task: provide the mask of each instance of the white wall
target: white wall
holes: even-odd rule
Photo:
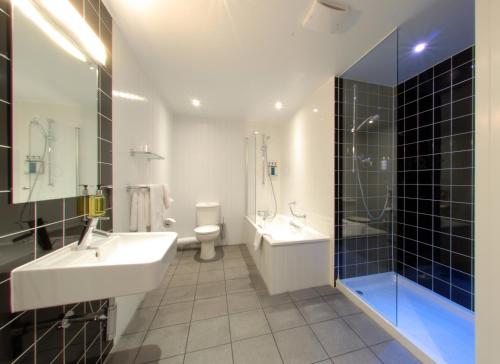
[[[145,101],[130,100],[113,96],[113,228],[115,232],[125,232],[129,230],[130,196],[126,189],[127,185],[154,183],[166,183],[171,184],[172,138],[172,120],[167,108],[140,64],[123,37],[116,23],[113,30],[113,89],[145,97]],[[143,298],[143,294],[138,296],[118,297],[117,339],[120,336]],[[142,147],[145,143],[149,146],[149,150],[164,156],[165,160],[148,162],[144,160],[135,159],[130,156],[130,149]]]
[[[475,214],[475,257],[476,331],[476,362],[481,364],[498,363],[498,351],[500,320],[500,309],[499,311],[500,294],[496,287],[500,278],[500,266],[498,262],[500,255],[500,246],[498,236],[498,208],[500,204],[500,195],[498,191],[500,176],[498,157],[500,153],[500,59],[500,24],[497,19],[500,12],[500,2],[496,0],[476,0],[476,124],[475,185]]]
[[[318,89],[305,102],[301,108],[283,128],[281,159],[281,213],[289,214],[288,202],[296,200],[296,207],[307,214],[307,223],[324,234],[330,235],[333,229],[334,185],[334,79],[331,79]],[[313,112],[314,107],[318,109],[317,113]]]
[[[181,237],[194,236],[195,218],[195,203],[200,202],[219,202],[226,225],[226,235],[223,244],[241,244],[245,203],[245,135],[244,124],[235,120],[209,120],[202,117],[176,117],[173,130],[173,152],[172,157],[174,174],[172,187],[175,201],[172,210],[172,216],[178,221],[175,228]]]

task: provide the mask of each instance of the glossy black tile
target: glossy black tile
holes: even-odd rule
[[[10,146],[10,106],[7,104],[0,101],[0,146]]]
[[[0,12],[0,29],[5,30],[7,30],[0,33],[0,54],[1,54],[10,58],[10,41],[11,37],[10,32],[10,18],[6,13],[2,12]]]
[[[10,62],[4,58],[0,56],[0,100],[7,101],[11,100],[10,99]]]
[[[452,67],[454,68],[465,63],[473,60],[474,47],[470,47],[452,57]]]

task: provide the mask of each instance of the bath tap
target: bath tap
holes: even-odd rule
[[[296,214],[293,207],[296,205],[296,201],[293,201],[288,204],[289,206],[290,211],[292,215],[293,216],[297,218],[301,218],[305,219],[306,218],[306,214]]]
[[[262,217],[264,219],[262,220],[267,220],[268,217],[272,215],[271,214],[269,210],[258,210],[257,213],[257,215]]]
[[[94,234],[106,237],[110,237],[110,233],[96,228],[99,220],[109,220],[109,217],[89,217],[87,219],[76,246],[76,250],[83,250],[88,249],[91,241]]]

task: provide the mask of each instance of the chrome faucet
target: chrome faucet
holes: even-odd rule
[[[295,213],[294,208],[296,204],[296,201],[293,201],[288,204],[289,206],[290,211],[293,217],[297,218],[301,218],[305,219],[306,218],[306,214],[299,214]]]
[[[82,231],[79,239],[76,246],[76,250],[82,250],[89,249],[90,244],[92,240],[93,234],[100,235],[100,236],[109,237],[111,234],[105,231],[96,228],[99,220],[109,220],[109,217],[87,217]]]

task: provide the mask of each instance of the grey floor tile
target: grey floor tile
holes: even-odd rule
[[[343,316],[349,315],[362,312],[354,303],[353,303],[346,297],[342,294],[337,294],[324,297],[325,301],[336,311],[338,315]]]
[[[266,307],[278,305],[287,303],[291,303],[292,301],[288,293],[279,294],[277,295],[269,295],[269,293],[265,290],[259,290],[257,293],[262,307]]]
[[[237,250],[233,251],[225,252],[224,255],[223,259],[224,261],[232,259],[242,259],[244,258],[243,254],[240,250]]]
[[[308,323],[314,323],[329,320],[338,317],[338,316],[335,312],[321,297],[318,297],[296,302],[298,308]]]
[[[190,322],[193,306],[193,301],[183,302],[160,306],[153,320],[151,325],[151,329],[154,329],[174,325]]]
[[[156,361],[160,359],[170,357],[184,353],[189,329],[189,324],[180,324],[182,325],[171,326],[149,331],[147,334],[136,361],[138,363],[143,363],[151,361]]]
[[[361,314],[357,314],[344,317],[344,319],[347,323],[361,338],[368,346],[370,346],[391,340],[392,336],[390,335],[381,327],[374,321],[364,313],[359,313]]]
[[[228,344],[215,347],[194,352],[188,353],[185,356],[184,364],[205,364],[209,363],[218,364],[233,364],[231,345]]]
[[[271,332],[266,318],[262,309],[257,310],[249,311],[229,315],[230,324],[231,338],[232,341],[235,341],[247,338],[264,335]]]
[[[264,311],[273,332],[292,328],[300,326],[306,325],[306,322],[296,307],[293,303],[289,303],[280,305],[265,307]]]
[[[335,364],[381,364],[380,360],[374,355],[372,351],[366,348],[352,352],[333,358]],[[402,364],[405,362],[400,362],[398,363]]]
[[[228,307],[229,313],[234,313],[252,310],[254,309],[261,308],[260,303],[256,293],[253,291],[248,291],[246,292],[242,292],[230,294],[227,295],[228,301]]]
[[[264,281],[260,276],[253,274],[251,274],[250,277],[251,281],[252,279],[253,286],[255,290],[267,290],[267,287]]]
[[[194,306],[192,318],[193,321],[202,320],[215,317],[223,316],[228,314],[227,301],[226,296],[220,296],[211,298],[198,300],[194,301]]]
[[[200,272],[206,272],[211,271],[222,270],[224,269],[222,260],[218,260],[220,261],[211,262],[201,263],[200,270]]]
[[[177,273],[173,276],[169,284],[169,288],[172,287],[195,285],[198,283],[198,272],[194,273],[182,274]]]
[[[225,274],[225,278],[226,280],[242,278],[249,277],[250,273],[247,267],[245,265],[244,267],[226,268],[224,270]]]
[[[235,268],[245,267],[247,266],[246,261],[242,258],[235,258],[237,259],[232,259],[224,260],[224,269]]]
[[[139,333],[127,335],[122,335],[110,354],[106,360],[106,364],[130,364],[134,363],[135,359],[144,339],[146,332]]]
[[[200,249],[186,249],[182,251],[182,257],[194,257],[199,250]]]
[[[184,355],[179,355],[177,356],[176,356],[164,359],[161,360],[156,362],[156,361],[153,363],[162,364],[183,364],[184,360]]]
[[[289,293],[293,301],[298,301],[307,299],[312,298],[319,297],[319,296],[318,292],[314,289],[312,288],[309,288],[305,289],[299,290],[292,292]]]
[[[313,364],[334,364],[332,360],[330,359],[325,359],[327,360],[323,360],[319,362]]]
[[[141,308],[137,310],[124,332],[125,335],[148,330],[156,312],[156,307],[150,307],[146,308]]]
[[[195,273],[199,272],[200,268],[200,263],[190,263],[188,264],[179,264],[175,272],[175,274],[182,274]]]
[[[305,326],[279,332],[274,334],[279,351],[285,364],[305,364],[314,363],[323,360],[328,359],[327,353],[325,352],[312,331],[308,326]]]
[[[162,289],[160,288],[166,289],[172,278],[174,273],[173,272],[170,274],[166,274],[159,286],[158,289]]]
[[[340,291],[335,287],[330,286],[332,285],[323,285],[325,286],[315,287],[315,290],[322,296],[326,296],[336,294],[340,294]]]
[[[264,336],[256,337],[235,342],[232,343],[234,359],[234,364],[282,364],[282,361],[273,337],[272,335],[266,335]]]
[[[254,289],[254,285],[251,279],[247,277],[245,278],[233,279],[225,281],[227,294],[228,293],[240,292],[247,291],[253,291]]]
[[[214,297],[221,296],[226,294],[225,285],[225,281],[220,281],[222,282],[217,282],[198,284],[196,294],[196,299],[200,299]]]
[[[221,317],[213,318],[205,320],[197,321],[192,322],[190,327],[187,348],[187,352],[195,351],[228,343],[230,342],[229,320],[227,316],[223,316]]]
[[[196,290],[196,286],[182,286],[178,287],[168,288],[162,300],[161,304],[163,305],[173,303],[192,301],[194,300]]]
[[[223,270],[214,270],[212,271],[200,272],[198,280],[198,283],[207,283],[220,281],[224,281],[225,278]]]
[[[327,321],[315,324],[312,325],[312,328],[318,338],[330,357],[341,355],[353,351],[364,348],[365,345],[352,329],[341,319],[335,319],[333,320]]]
[[[371,348],[376,354],[383,362],[385,364],[414,364],[421,363],[411,353],[398,342],[394,340],[376,345]]]
[[[160,305],[162,298],[166,291],[166,287],[161,287],[161,288],[148,292],[145,296],[141,304],[141,308],[148,307],[156,307]]]
[[[227,245],[223,246],[224,253],[228,252],[232,252],[236,251],[241,252],[240,245]]]

